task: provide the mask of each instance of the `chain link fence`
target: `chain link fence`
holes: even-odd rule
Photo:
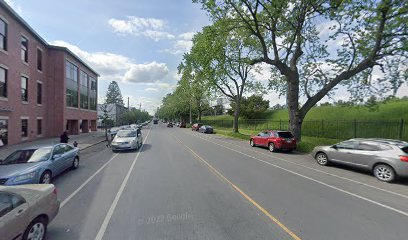
[[[350,121],[338,120],[314,120],[304,121],[302,127],[302,135],[313,137],[338,139],[361,138],[384,138],[405,140],[408,141],[408,122],[403,119],[398,120],[388,121],[366,121],[354,120]],[[272,120],[257,119],[259,120],[239,120],[239,128],[248,130],[259,131],[271,129],[278,130],[288,130],[289,126],[289,120],[270,121]],[[202,123],[206,125],[210,125],[216,128],[229,129],[233,129],[233,120],[203,120]]]

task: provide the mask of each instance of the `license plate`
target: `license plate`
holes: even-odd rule
[[[289,139],[290,140],[286,140],[287,143],[291,143],[293,141]]]

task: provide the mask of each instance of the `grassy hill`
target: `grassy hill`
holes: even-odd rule
[[[322,106],[313,108],[307,115],[302,126],[302,144],[299,146],[301,151],[310,151],[315,145],[326,144],[331,144],[344,139],[359,137],[376,137],[408,140],[408,100],[393,100],[395,101],[384,103],[379,103],[377,111],[370,111],[369,108],[362,106]],[[214,126],[217,132],[224,135],[246,139],[252,134],[255,134],[261,130],[270,129],[279,129],[284,130],[288,129],[288,110],[277,110],[273,111],[268,111],[264,113],[263,119],[253,120],[240,119],[239,124],[240,130],[240,134],[231,133],[233,117],[228,115],[218,116],[204,116],[202,122]],[[403,123],[400,119],[404,119]]]
[[[356,119],[360,121],[373,120],[384,120],[388,121],[393,120],[399,120],[402,118],[408,120],[408,100],[398,100],[385,103],[379,103],[378,111],[369,111],[369,108],[362,106],[325,106],[315,107],[310,110],[306,116],[305,121],[322,120],[343,120],[348,121]],[[288,112],[285,108],[285,110],[266,111],[261,119],[266,119],[271,121],[288,120]],[[234,117],[227,115],[223,115],[221,116],[206,116],[202,119],[209,120],[232,120]]]

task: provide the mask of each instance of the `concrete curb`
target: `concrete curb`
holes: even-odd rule
[[[90,145],[83,148],[80,148],[80,151],[84,150],[99,144],[104,142],[107,140],[103,140],[96,142]]]

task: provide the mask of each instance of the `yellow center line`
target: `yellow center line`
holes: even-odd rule
[[[178,138],[172,134],[171,134],[175,140],[182,144],[185,147],[192,153],[195,158],[203,162],[209,169],[212,172],[218,177],[230,185],[239,193],[252,204],[259,210],[263,213],[271,220],[280,227],[289,235],[294,239],[297,240],[301,240],[301,238],[299,237],[287,227],[276,218],[273,216],[264,208],[254,200],[250,197],[237,186],[234,184],[210,164],[203,158],[200,156],[193,150],[189,147],[182,141]]]

